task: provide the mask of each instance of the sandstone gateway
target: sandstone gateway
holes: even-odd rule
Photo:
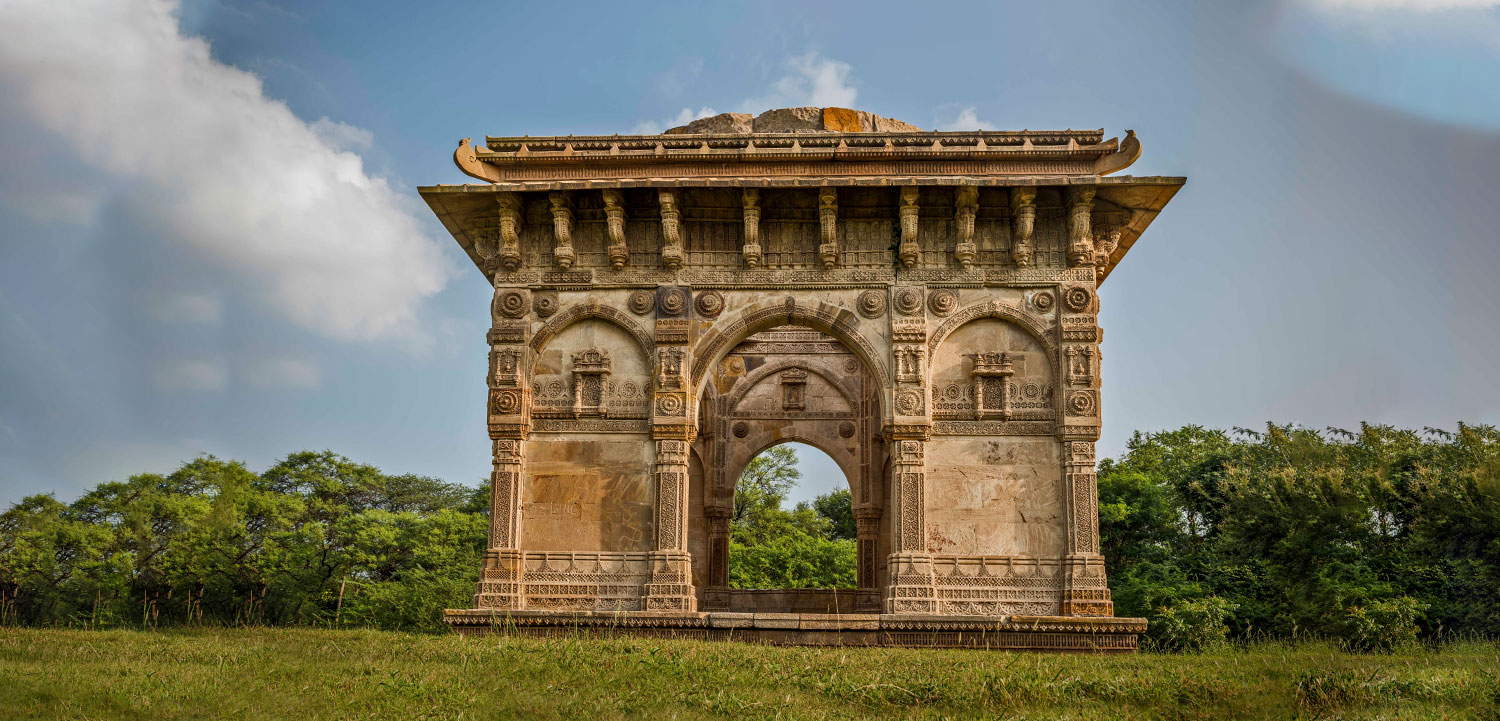
[[[1135,135],[1105,141],[1102,131],[928,132],[889,119],[842,108],[796,108],[749,115],[724,114],[652,136],[489,137],[481,147],[462,140],[454,158],[463,172],[485,183],[421,188],[425,200],[493,286],[487,408],[493,456],[491,529],[473,609],[447,611],[446,621],[461,632],[562,633],[577,629],[780,642],[1131,650],[1145,621],[1114,617],[1098,540],[1094,444],[1101,430],[1099,287],[1185,180],[1178,177],[1112,177],[1141,154]],[[728,588],[728,527],[736,482],[751,457],[786,440],[827,451],[847,476],[857,521],[857,590],[741,590]]]

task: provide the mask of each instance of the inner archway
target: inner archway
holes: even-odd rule
[[[880,475],[885,465],[885,445],[881,437],[879,387],[876,377],[843,342],[816,329],[786,325],[752,334],[712,365],[700,388],[698,433],[689,462],[689,547],[701,609],[823,613],[878,609],[888,547],[880,541],[886,494]],[[789,487],[778,491],[774,506],[765,509],[787,538],[772,542],[773,534],[746,522],[736,500],[745,500],[740,478],[765,454],[786,453],[792,443],[801,444],[812,468],[820,468],[817,494],[799,494],[810,503],[836,485],[847,490],[844,532],[852,523],[855,552],[852,580],[834,570],[839,545],[817,530],[817,511],[811,508],[803,515],[804,534],[795,533],[796,508]],[[790,543],[825,559],[819,561],[782,547]],[[732,541],[738,547],[733,577],[730,560]]]
[[[815,446],[796,442],[775,444],[753,457],[739,475],[729,527],[728,579],[731,590],[852,589],[857,587],[856,530],[848,479],[833,459]]]

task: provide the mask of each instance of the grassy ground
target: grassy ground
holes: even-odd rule
[[[140,718],[330,719],[617,718],[1015,718],[1056,719],[1373,718],[1500,719],[1500,646],[1479,643],[1385,655],[1348,655],[1322,645],[1269,645],[1197,655],[1073,656],[949,650],[780,648],[718,642],[499,638],[475,639],[382,632],[297,630],[81,631],[0,629],[0,718]]]

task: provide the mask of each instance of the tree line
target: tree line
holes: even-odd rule
[[[1421,639],[1500,638],[1500,437],[1495,427],[1460,425],[1456,432],[1364,425],[1357,431],[1270,425],[1263,431],[1200,428],[1134,434],[1125,453],[1098,465],[1100,529],[1117,615],[1150,618],[1150,642],[1163,649],[1193,648],[1227,639],[1336,638],[1352,648],[1377,649]],[[392,475],[326,451],[294,453],[261,473],[205,455],[167,475],[145,474],[101,484],[70,504],[48,495],[30,495],[0,515],[0,625],[153,626],[189,624],[355,626],[418,630],[441,629],[440,609],[470,605],[488,526],[488,490],[416,475]],[[730,583],[740,588],[849,587],[855,583],[854,523],[847,490],[786,510],[785,497],[798,477],[794,450],[780,445],[753,460],[738,488],[731,527]]]

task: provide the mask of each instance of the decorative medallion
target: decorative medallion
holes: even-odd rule
[[[533,295],[532,304],[534,313],[540,318],[546,319],[556,313],[559,308],[559,301],[557,291],[541,291]]]
[[[623,398],[633,398],[638,397],[640,393],[640,389],[634,380],[625,380],[619,387],[619,395]]]
[[[939,316],[946,316],[952,313],[958,307],[958,299],[957,294],[950,290],[944,289],[938,289],[929,294],[928,305],[932,312]]]
[[[687,291],[680,287],[665,287],[657,289],[656,304],[658,315],[666,317],[675,317],[683,315],[687,312],[689,300]]]
[[[854,423],[850,421],[842,421],[838,427],[838,433],[841,438],[850,438],[854,435],[856,428]]]
[[[644,315],[650,312],[654,303],[654,295],[651,291],[645,290],[637,290],[631,293],[628,303],[628,308],[637,315]]]
[[[747,436],[749,432],[749,426],[745,421],[740,421],[733,424],[732,431],[733,435],[737,438],[743,438]]]
[[[552,380],[547,383],[544,390],[544,395],[549,398],[562,398],[566,392],[567,388],[563,381],[559,380]]]
[[[727,364],[728,372],[732,374],[744,374],[746,371],[745,363],[743,358],[738,356],[733,356],[728,359]]]
[[[1087,310],[1092,299],[1091,293],[1084,288],[1075,286],[1070,288],[1065,292],[1064,299],[1064,303],[1069,310],[1075,312],[1083,312]]]
[[[508,390],[494,392],[491,397],[490,415],[510,415],[519,412],[520,406],[520,394],[516,391]]]
[[[718,291],[711,290],[698,293],[695,300],[695,307],[700,315],[710,318],[716,317],[725,309],[725,300],[723,294]]]
[[[1067,394],[1067,410],[1069,415],[1080,416],[1091,416],[1096,414],[1097,406],[1095,395],[1093,391],[1074,391]]]
[[[495,300],[495,309],[499,315],[512,318],[522,317],[526,313],[528,305],[526,295],[523,291],[515,290],[510,290],[497,293]]]
[[[923,300],[923,294],[921,289],[913,287],[906,287],[898,290],[895,295],[894,305],[897,311],[904,315],[918,315],[921,311]]]
[[[1031,301],[1034,308],[1038,311],[1044,313],[1049,312],[1053,307],[1055,303],[1054,295],[1047,291],[1039,291],[1032,296]]]
[[[906,389],[898,391],[895,395],[894,406],[897,414],[910,416],[922,414],[922,393],[917,390]]]
[[[656,403],[656,410],[658,415],[669,416],[679,416],[684,415],[685,409],[684,395],[677,393],[665,393],[657,396]]]
[[[852,375],[858,373],[859,369],[859,362],[853,358],[847,358],[844,363],[843,368],[844,372]]]
[[[864,317],[873,319],[885,315],[887,302],[885,292],[881,290],[866,290],[859,295],[857,302],[857,310]]]

